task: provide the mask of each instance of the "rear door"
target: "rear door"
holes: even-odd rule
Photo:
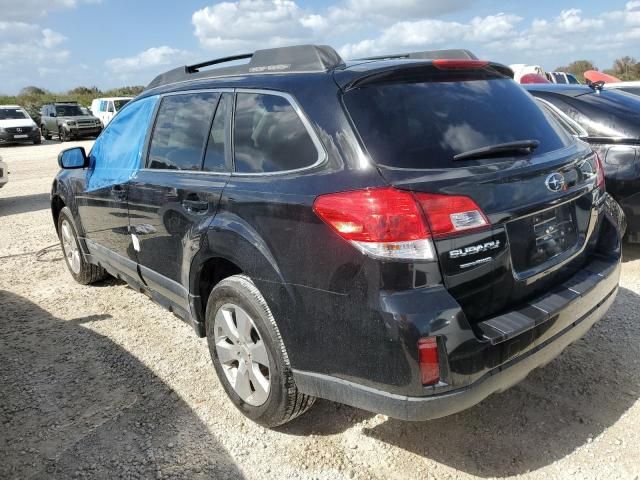
[[[129,214],[132,238],[136,249],[142,277],[147,284],[177,305],[188,307],[188,277],[192,258],[198,251],[204,234],[216,213],[222,191],[230,176],[230,116],[233,96],[232,92],[200,91],[166,95],[161,101],[149,145],[145,168],[139,171],[132,181],[129,193]]]
[[[478,230],[461,231],[433,239],[445,284],[472,320],[479,320],[515,305],[564,280],[581,266],[593,240],[597,215],[593,206],[596,181],[595,156],[585,144],[575,142],[557,122],[551,122],[524,90],[509,78],[488,67],[454,71],[426,68],[421,76],[412,71],[410,78],[400,75],[392,81],[366,83],[345,93],[345,103],[365,146],[387,181],[400,189],[445,195],[470,197],[485,214],[490,225]],[[501,151],[458,160],[453,157],[481,148],[525,140],[540,142],[535,150]]]

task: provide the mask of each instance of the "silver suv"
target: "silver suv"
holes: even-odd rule
[[[98,118],[91,115],[84,114],[77,103],[51,103],[43,106],[41,112],[41,126],[42,136],[47,140],[51,139],[53,134],[57,135],[62,142],[77,138],[92,136],[97,137],[101,132],[103,128],[103,124]]]

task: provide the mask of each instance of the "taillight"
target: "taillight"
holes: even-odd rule
[[[316,198],[313,208],[315,213],[339,235],[365,253],[374,257],[396,259],[422,259],[435,260],[435,254],[431,238],[445,236],[488,226],[488,221],[478,206],[469,197],[407,192],[390,187],[384,188],[351,191],[323,195]]]
[[[437,338],[435,337],[426,337],[420,339],[418,342],[418,357],[422,383],[424,385],[431,385],[440,381],[440,373],[438,353]]]
[[[433,237],[441,237],[466,231],[479,229],[487,227],[490,223],[478,205],[470,197],[424,193],[416,193],[415,195],[423,210],[428,220],[431,233]]]
[[[597,152],[594,152],[595,157],[596,177],[596,183],[597,187],[603,190],[605,189],[605,177],[604,168],[602,164],[601,160]]]
[[[448,69],[477,69],[482,68],[488,65],[488,61],[481,60],[463,59],[436,59],[432,61],[434,67],[445,70]]]

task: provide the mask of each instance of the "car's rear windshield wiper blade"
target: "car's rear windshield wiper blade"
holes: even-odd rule
[[[530,154],[533,150],[539,146],[540,142],[537,140],[521,140],[510,142],[497,144],[483,147],[458,154],[453,157],[453,161],[468,160],[466,159],[489,157],[499,154],[516,154],[523,155]]]

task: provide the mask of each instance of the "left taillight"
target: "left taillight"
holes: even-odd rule
[[[489,226],[489,222],[480,208],[469,197],[410,192],[388,187],[327,194],[317,197],[313,205],[314,212],[340,236],[351,243],[364,253],[377,258],[394,259],[420,259],[435,260],[435,255],[432,239],[456,234]]]

